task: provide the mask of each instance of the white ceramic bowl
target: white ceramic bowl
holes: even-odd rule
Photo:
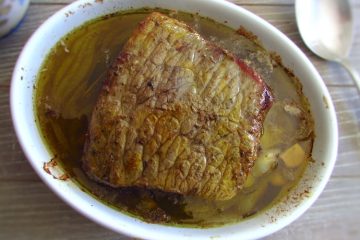
[[[20,143],[30,163],[41,178],[55,193],[76,210],[98,223],[117,232],[145,239],[210,239],[214,237],[218,239],[252,239],[262,237],[277,231],[295,220],[311,206],[323,190],[329,178],[335,163],[337,151],[338,139],[337,123],[334,108],[329,94],[319,74],[311,63],[296,45],[283,34],[267,22],[242,8],[228,2],[219,0],[185,0],[179,1],[165,0],[106,0],[102,1],[86,0],[81,0],[70,5],[61,10],[44,22],[28,41],[21,54],[14,70],[11,86],[11,110],[14,126]],[[278,53],[287,67],[294,70],[295,75],[299,77],[303,86],[303,90],[311,105],[311,109],[315,122],[315,130],[316,136],[312,155],[316,162],[310,164],[297,187],[290,192],[289,196],[270,209],[244,221],[234,224],[221,227],[206,229],[182,228],[153,224],[149,224],[128,216],[103,204],[81,190],[72,180],[62,181],[57,180],[43,170],[43,163],[48,162],[52,155],[45,147],[35,122],[33,99],[33,86],[42,63],[47,54],[59,39],[76,27],[91,19],[107,14],[131,8],[140,8],[145,6],[172,9],[195,13],[211,18],[219,22],[224,22],[232,28],[237,28],[241,25],[256,34],[267,49]],[[298,197],[305,190],[309,191],[308,197],[300,198],[293,200],[292,196]],[[91,2],[91,6],[83,5]]]

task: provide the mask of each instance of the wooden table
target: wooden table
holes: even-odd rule
[[[37,176],[26,160],[15,136],[11,121],[9,105],[9,88],[12,71],[19,53],[27,40],[34,31],[42,22],[56,11],[72,1],[68,0],[33,0],[31,4],[26,17],[18,29],[13,33],[0,41],[0,239],[128,239],[128,238],[106,229],[90,221],[73,210],[52,193]],[[360,99],[357,91],[346,71],[336,64],[323,61],[312,54],[305,46],[301,39],[296,25],[294,11],[294,2],[290,0],[231,0],[237,4],[264,18],[283,32],[290,38],[302,49],[315,65],[322,76],[330,92],[335,105],[339,124],[339,148],[337,162],[331,178],[325,190],[313,206],[299,219],[289,226],[266,239],[360,239],[360,135],[359,131],[360,119]],[[352,2],[356,25],[355,39],[350,58],[360,72],[360,0],[353,0]]]

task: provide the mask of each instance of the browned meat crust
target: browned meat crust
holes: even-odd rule
[[[264,117],[271,104],[271,95],[262,79],[246,64],[221,48],[205,40],[186,24],[158,13],[152,13],[141,23],[131,36],[110,72],[110,76],[105,83],[92,115],[82,160],[85,171],[94,179],[115,187],[134,186],[141,186],[184,194],[193,194],[209,199],[224,200],[232,198],[242,186],[257,156]]]

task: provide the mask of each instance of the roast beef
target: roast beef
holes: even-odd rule
[[[138,186],[183,194],[190,194],[213,200],[224,200],[232,198],[241,188],[256,159],[265,115],[271,105],[272,97],[266,85],[255,71],[232,54],[203,38],[189,26],[182,22],[159,13],[152,13],[137,27],[125,45],[109,73],[109,77],[105,82],[91,117],[82,160],[84,169],[91,178],[114,187]]]

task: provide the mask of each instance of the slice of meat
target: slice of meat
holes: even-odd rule
[[[82,160],[84,168],[88,175],[96,180],[115,187],[140,186],[184,194],[191,194],[214,200],[224,200],[232,198],[242,186],[257,156],[264,117],[271,104],[271,95],[265,84],[257,74],[243,62],[219,47],[205,40],[186,24],[158,13],[151,13],[136,29],[124,47],[110,72],[108,80],[104,84],[102,91],[92,114]]]

